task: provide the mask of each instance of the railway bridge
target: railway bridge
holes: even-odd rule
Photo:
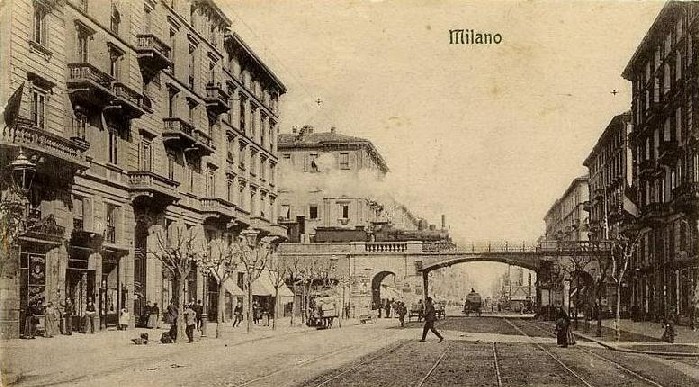
[[[404,242],[363,242],[302,244],[298,243],[284,243],[279,245],[278,253],[289,260],[296,260],[303,268],[304,262],[329,263],[332,271],[331,275],[343,285],[343,300],[351,305],[357,315],[380,299],[381,283],[388,275],[394,275],[396,288],[401,292],[400,296],[409,301],[429,295],[429,272],[465,262],[500,262],[529,269],[537,273],[537,296],[540,289],[555,287],[562,281],[561,273],[569,272],[582,257],[587,264],[577,269],[587,272],[592,278],[599,269],[599,259],[609,257],[612,245],[611,241],[546,241],[534,244],[503,242],[470,243],[457,246],[449,243],[435,242],[408,241]]]

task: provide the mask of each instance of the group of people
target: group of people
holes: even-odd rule
[[[43,315],[43,337],[50,338],[57,334],[72,335],[73,329],[73,318],[75,315],[75,307],[70,297],[66,297],[64,301],[57,305],[50,301],[43,305],[43,300],[37,300],[29,304],[26,310],[26,314],[23,338],[28,339],[35,339],[40,322]],[[80,327],[80,332],[85,333],[94,333],[96,328],[97,310],[93,301],[89,299],[83,311]]]
[[[152,306],[150,301],[148,301],[142,310],[139,321],[139,326],[150,329],[156,328],[155,329],[159,328],[160,324],[160,309],[157,303],[153,303]]]
[[[201,300],[198,300],[196,304],[193,302],[187,303],[184,307],[183,313],[185,325],[185,333],[190,343],[194,341],[194,334],[195,330],[201,333],[203,324],[203,306]],[[177,337],[179,310],[174,299],[167,308],[167,321],[170,325],[170,329],[168,333],[164,333],[161,342],[175,342]]]

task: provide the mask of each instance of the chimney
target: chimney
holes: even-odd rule
[[[441,217],[441,229],[444,230],[446,229],[446,218],[445,214],[442,214]]]
[[[292,126],[292,133],[295,134],[297,133],[297,128],[296,126]]]
[[[436,230],[436,226],[434,225],[429,225],[429,229],[430,231],[434,231]]]
[[[314,130],[314,127],[312,126],[307,126],[306,133],[309,134],[313,134]]]
[[[333,125],[330,129],[330,133],[335,134],[336,132],[336,127],[334,126]]]

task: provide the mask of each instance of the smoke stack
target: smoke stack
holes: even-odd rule
[[[330,129],[330,133],[335,134],[336,132],[336,127],[334,126],[333,125]]]
[[[446,229],[446,218],[445,214],[442,214],[441,217],[441,229],[444,230]]]
[[[429,229],[430,231],[434,231],[436,230],[436,226],[434,225],[429,225]]]

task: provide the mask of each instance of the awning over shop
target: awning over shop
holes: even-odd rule
[[[244,296],[244,292],[237,284],[232,278],[227,278],[224,282],[224,287],[231,295],[236,296]]]

